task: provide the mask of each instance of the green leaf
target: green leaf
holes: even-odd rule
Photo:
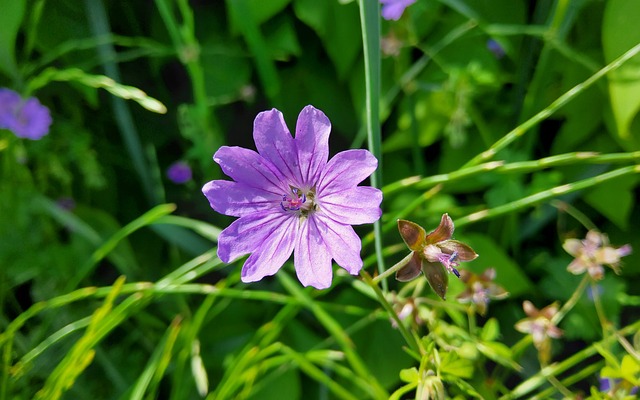
[[[473,364],[470,360],[459,358],[457,354],[452,352],[446,353],[441,353],[441,362],[439,366],[440,372],[446,374],[457,377],[468,379],[472,377],[474,372]]]
[[[418,383],[420,378],[419,375],[418,370],[414,367],[410,368],[401,370],[399,375],[401,380],[404,382],[411,383]]]
[[[512,353],[511,349],[502,343],[496,342],[482,342],[477,345],[479,351],[483,353],[487,357],[492,360],[502,365],[513,369],[519,371],[523,368],[512,359]]]
[[[361,51],[361,35],[358,8],[355,2],[350,4],[342,5],[335,1],[297,0],[294,3],[294,10],[297,17],[316,31],[322,42],[338,73],[339,78],[345,78]]]
[[[17,75],[17,69],[15,53],[15,43],[18,31],[21,24],[26,6],[26,0],[0,0],[0,31],[0,69],[8,75],[15,78]]]
[[[478,273],[491,266],[496,269],[496,283],[505,288],[511,295],[515,297],[533,289],[533,284],[522,270],[506,253],[497,243],[487,236],[478,234],[467,234],[463,236],[458,234],[458,238],[471,245],[479,255],[479,258],[466,265],[469,270]]]
[[[255,24],[260,25],[280,12],[289,4],[291,0],[272,0],[268,1],[260,0],[246,0],[246,8],[248,12],[250,12],[252,20]],[[244,20],[231,19],[231,31],[235,34],[242,30],[240,26]]]
[[[70,82],[77,82],[92,88],[101,88],[107,91],[113,95],[123,99],[132,100],[138,103],[143,107],[150,111],[162,114],[167,112],[166,106],[158,100],[148,95],[138,88],[121,84],[106,76],[89,74],[77,68],[72,68],[60,70],[55,68],[48,68],[32,80],[29,84],[29,92],[34,91],[53,81]]]
[[[640,12],[640,2],[636,0],[611,0],[607,2],[604,17],[602,37],[605,61],[609,63],[640,42],[640,30],[637,25]],[[630,135],[630,126],[635,116],[640,109],[640,55],[637,55],[611,74],[609,80],[609,90],[611,101],[611,105],[617,126],[618,136],[623,139],[628,139]]]
[[[635,176],[627,176],[610,182],[606,182],[590,190],[585,196],[585,201],[605,216],[622,230],[627,230],[631,219],[630,216],[632,209],[635,205],[635,199],[634,188],[638,180]]]
[[[494,318],[490,318],[485,324],[480,334],[481,339],[485,341],[490,341],[494,340],[499,337],[500,331],[500,327],[498,321]]]

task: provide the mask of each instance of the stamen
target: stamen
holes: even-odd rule
[[[291,187],[291,191],[293,195],[290,197],[286,194],[283,195],[283,199],[281,203],[280,202],[281,208],[285,211],[298,211],[305,203],[307,199],[305,194],[301,193],[300,189]],[[299,196],[302,195],[302,197]]]

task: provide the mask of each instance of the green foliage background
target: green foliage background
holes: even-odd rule
[[[540,368],[535,351],[512,326],[524,316],[521,305],[526,298],[540,307],[570,299],[581,279],[565,271],[572,258],[560,246],[567,237],[584,237],[589,220],[617,246],[628,243],[639,250],[640,70],[638,18],[640,3],[633,0],[476,0],[417,0],[399,21],[380,21],[381,48],[367,48],[379,56],[380,92],[366,82],[362,32],[377,33],[378,15],[362,14],[357,1],[309,0],[146,1],[0,0],[0,85],[36,97],[52,111],[51,133],[39,141],[20,140],[7,130],[0,131],[0,282],[2,367],[1,399],[54,398],[290,398],[387,398],[403,387],[428,386],[429,378],[412,374],[412,367],[437,370],[450,397],[528,397],[532,392],[560,396],[548,382],[531,380]],[[416,298],[423,325],[407,325],[426,353],[420,356],[393,323],[384,303],[366,280],[337,272],[331,290],[302,289],[289,262],[277,276],[249,285],[239,282],[242,261],[223,266],[214,254],[217,235],[232,219],[213,212],[199,189],[206,181],[224,177],[211,155],[223,144],[253,148],[252,123],[257,112],[278,107],[292,129],[298,112],[309,103],[324,111],[332,123],[331,152],[368,146],[367,95],[374,95],[380,119],[379,183],[385,195],[378,239],[384,259],[377,259],[372,226],[359,227],[367,273],[375,275],[379,261],[387,268],[408,254],[395,226],[397,218],[411,219],[431,231],[446,211],[457,225],[455,237],[471,245],[481,257],[463,267],[477,273],[494,266],[498,283],[510,292],[509,300],[490,304],[488,315],[469,325],[466,309],[455,302],[463,283],[451,278],[447,301],[438,300],[422,278],[407,285],[390,280],[382,286],[388,306]],[[557,377],[578,377],[567,384],[574,392],[589,393],[603,367],[619,365],[625,350],[608,336],[589,296],[583,295],[560,325],[566,335],[552,347],[555,361],[583,354]],[[609,271],[598,287],[606,319],[625,336],[637,331],[640,261],[638,251],[625,259],[621,277]],[[176,160],[188,161],[195,178],[183,186],[168,181],[164,171]],[[504,55],[491,52],[490,39],[500,45]],[[60,204],[69,197],[76,204],[70,210]],[[361,0],[372,9],[379,3]]]

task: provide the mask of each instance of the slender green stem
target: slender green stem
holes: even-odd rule
[[[456,221],[456,226],[463,226],[467,224],[497,217],[498,216],[514,212],[521,209],[535,205],[552,198],[588,188],[619,177],[633,174],[640,173],[640,166],[628,166],[576,182],[563,185],[531,195],[501,206],[476,212],[461,218]]]
[[[406,256],[402,260],[395,264],[387,270],[372,279],[372,282],[375,284],[385,279],[404,267],[406,266],[413,256],[413,252],[411,252]]]
[[[495,161],[464,168],[448,173],[435,175],[423,178],[416,176],[406,178],[387,185],[382,190],[386,196],[401,190],[413,187],[420,189],[425,189],[443,183],[452,183],[457,180],[469,178],[492,171],[498,173],[529,173],[553,167],[566,165],[595,164],[640,163],[640,150],[635,152],[602,154],[595,152],[574,152],[551,156],[531,161],[507,163],[503,161]]]
[[[588,230],[597,230],[597,226],[583,213],[575,207],[568,203],[563,201],[555,200],[549,203],[559,210],[568,214],[584,226]]]
[[[380,8],[377,1],[367,0],[359,0],[363,42],[365,75],[366,101],[366,121],[368,144],[369,149],[379,162],[378,167],[371,177],[371,185],[379,189],[382,185],[382,162],[379,107],[380,103]],[[382,249],[382,232],[380,219],[374,223],[374,241],[377,260],[378,273],[382,274],[385,270],[384,259]],[[389,289],[385,280],[382,284],[384,290]]]
[[[464,167],[476,165],[487,161],[494,157],[497,153],[505,148],[514,141],[525,134],[531,128],[547,118],[587,89],[599,80],[611,72],[614,71],[635,56],[640,53],[640,43],[639,43],[581,83],[569,90],[559,97],[548,106],[520,125],[518,126],[496,142],[487,150],[481,153],[466,163]]]
[[[577,303],[581,297],[584,292],[586,287],[591,280],[590,275],[586,274],[570,298],[552,318],[551,321],[552,324],[557,325],[564,317]]]
[[[365,281],[374,291],[380,303],[385,309],[390,317],[394,319],[400,332],[408,345],[415,353],[419,353],[419,345],[415,337],[410,333],[386,299],[384,294],[366,271],[361,271],[361,275]]]

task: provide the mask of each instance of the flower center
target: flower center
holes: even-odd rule
[[[315,192],[314,188],[305,193],[301,189],[291,186],[291,192],[283,195],[282,200],[280,203],[281,207],[284,211],[294,211],[299,212],[300,216],[305,217],[312,211],[317,210],[317,205],[315,202]]]

